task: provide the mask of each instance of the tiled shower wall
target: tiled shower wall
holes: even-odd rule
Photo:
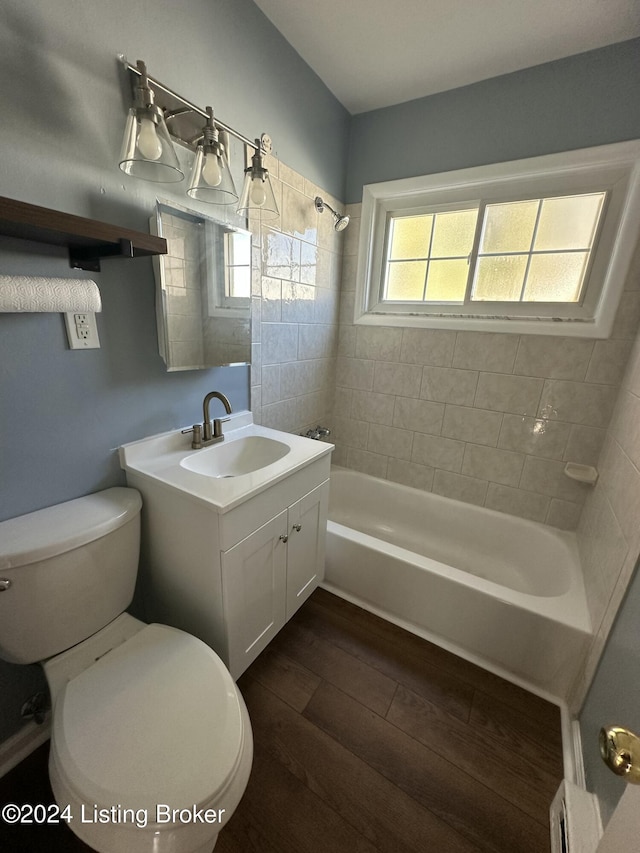
[[[278,219],[265,222],[250,219],[249,226],[253,234],[252,377],[251,400],[255,420],[263,425],[291,432],[303,432],[311,427],[327,424],[331,413],[334,392],[340,287],[342,236],[333,229],[333,220],[328,210],[321,214],[315,210],[314,199],[318,194],[334,208],[341,209],[341,203],[274,158],[270,156],[267,161],[280,213]]]
[[[630,329],[635,325],[637,334],[598,464],[600,477],[594,490],[588,495],[577,532],[588,602],[595,636],[593,647],[574,690],[574,706],[579,707],[593,675],[610,629],[640,555],[640,334],[638,305],[640,301],[640,249],[636,257],[623,300]]]
[[[589,487],[568,479],[563,472],[567,461],[596,465],[638,325],[640,313],[640,291],[632,280],[623,296],[611,339],[600,341],[560,337],[353,326],[353,316],[360,205],[349,206],[352,221],[345,234],[340,322],[332,440],[337,446],[333,462],[380,477],[566,529],[576,529]]]

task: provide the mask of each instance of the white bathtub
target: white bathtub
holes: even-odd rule
[[[325,585],[329,590],[544,695],[565,700],[587,647],[591,630],[577,548],[574,534],[334,466],[331,475]]]

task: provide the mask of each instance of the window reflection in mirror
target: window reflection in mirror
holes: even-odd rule
[[[154,258],[154,270],[156,281],[156,310],[160,353],[170,371],[198,369],[249,362],[251,349],[250,307],[251,303],[251,233],[233,225],[219,221],[174,203],[158,202],[150,224],[151,232],[167,239],[168,254]]]

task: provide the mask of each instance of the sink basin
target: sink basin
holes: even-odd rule
[[[180,466],[195,473],[214,478],[225,478],[241,476],[261,469],[283,458],[291,449],[286,443],[262,436],[248,436],[237,440],[225,441],[191,454],[180,461]]]

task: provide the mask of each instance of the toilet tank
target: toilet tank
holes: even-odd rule
[[[126,609],[133,599],[139,556],[141,497],[135,489],[116,487],[44,509],[0,523],[0,658],[12,663],[27,664],[46,659],[82,641],[104,627]]]

